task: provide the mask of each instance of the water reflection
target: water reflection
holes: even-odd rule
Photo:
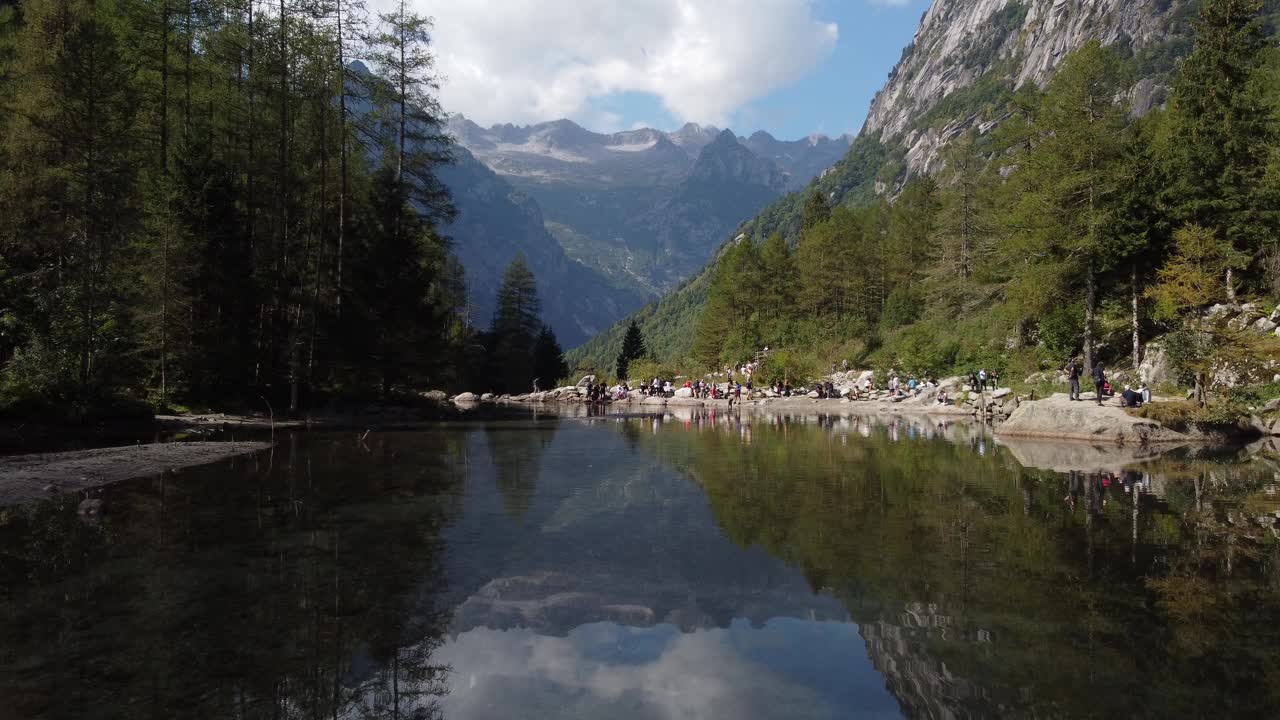
[[[16,717],[451,717],[981,717],[1266,716],[1280,706],[1278,552],[1280,464],[1267,452],[1075,450],[1044,446],[997,444],[984,427],[921,419],[723,413],[692,409],[641,417],[593,416],[452,424],[423,433],[293,435],[272,453],[104,490],[100,521],[86,522],[75,496],[0,512],[0,706]]]

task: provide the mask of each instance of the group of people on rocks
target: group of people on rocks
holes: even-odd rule
[[[1115,397],[1115,392],[1106,375],[1104,364],[1099,362],[1094,364],[1090,373],[1095,389],[1095,403],[1102,406],[1104,397]],[[1151,391],[1146,382],[1142,382],[1136,389],[1126,383],[1120,396],[1122,407],[1137,408],[1151,401]],[[1073,356],[1062,371],[1067,375],[1069,390],[1069,401],[1081,401],[1080,381],[1084,374],[1084,366]]]
[[[978,391],[985,390],[989,385],[992,390],[998,389],[1000,375],[999,371],[994,370],[989,372],[985,367],[970,373],[969,382],[970,387]]]

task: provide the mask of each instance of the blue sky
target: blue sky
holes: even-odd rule
[[[837,24],[838,36],[834,49],[828,57],[793,83],[746,103],[730,114],[728,126],[743,136],[761,128],[781,139],[795,139],[817,132],[835,136],[845,133],[857,134],[875,94],[881,88],[905,47],[911,40],[922,14],[929,4],[928,0],[917,0],[898,5],[876,4],[862,0],[823,0],[814,4],[816,17]],[[665,130],[677,129],[683,123],[667,110],[655,94],[630,92],[606,96],[593,100],[593,110],[602,109],[622,115],[624,127],[640,122]],[[598,113],[587,110],[578,119],[589,123]]]
[[[833,136],[859,130],[872,98],[910,40],[929,0],[554,0],[470,0],[454,3],[413,0],[418,11],[435,15],[435,49],[442,79],[441,100],[446,112],[461,113],[483,125],[504,122],[525,124],[567,117],[593,130],[613,131],[646,125],[670,131],[689,121],[731,128],[742,135],[761,128],[785,140],[820,132]]]

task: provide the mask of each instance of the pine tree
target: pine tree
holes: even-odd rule
[[[1069,56],[1050,85],[1037,120],[1035,147],[1020,158],[1021,164],[1014,176],[1020,194],[1012,216],[1016,230],[1006,248],[1021,270],[1010,287],[1010,297],[1023,314],[1035,316],[1083,291],[1084,309],[1084,362],[1089,370],[1095,360],[1096,314],[1099,302],[1099,274],[1117,260],[1109,228],[1115,212],[1119,162],[1123,158],[1124,136],[1128,121],[1127,109],[1115,101],[1124,84],[1118,56],[1092,40]]]
[[[1195,48],[1179,68],[1171,101],[1170,179],[1164,201],[1177,224],[1195,223],[1211,230],[1256,261],[1276,235],[1278,211],[1274,187],[1263,181],[1277,136],[1271,107],[1262,96],[1261,74],[1267,43],[1263,33],[1260,0],[1205,0],[1197,23]],[[1235,299],[1234,268],[1226,268],[1224,278],[1228,298]]]
[[[548,325],[543,325],[534,344],[532,356],[532,365],[534,378],[541,388],[546,388],[569,375],[569,369],[563,357],[563,351],[552,329]]]
[[[727,348],[728,341],[736,329],[752,324],[761,281],[760,259],[754,243],[745,238],[726,250],[717,264],[710,283],[706,305],[700,318],[694,345],[695,358],[708,367],[717,367],[722,361],[735,362],[744,359],[740,357],[726,358],[725,354],[731,352],[754,352],[757,348]],[[739,334],[739,346],[751,341]]]
[[[760,249],[761,273],[761,287],[757,304],[762,319],[767,323],[775,324],[790,317],[794,312],[796,278],[797,274],[793,254],[780,233],[774,233],[766,241]],[[772,336],[777,328],[767,327],[766,334]]]
[[[813,228],[827,221],[831,215],[831,210],[825,197],[819,189],[815,188],[810,191],[805,205],[802,218],[802,232],[806,232]]]
[[[989,235],[991,208],[990,196],[985,179],[986,159],[977,150],[975,133],[970,131],[959,138],[944,151],[944,168],[941,175],[948,187],[942,195],[937,219],[938,269],[943,280],[954,278],[964,282],[969,282],[985,253],[984,243]]]
[[[930,259],[938,211],[938,185],[930,176],[924,175],[910,180],[893,203],[888,214],[886,270],[893,284],[902,284],[915,291],[923,278],[924,270]]]
[[[510,392],[524,392],[529,388],[533,377],[531,363],[535,342],[541,330],[540,305],[535,279],[522,255],[512,260],[505,271],[503,281],[497,293],[496,308],[491,328],[492,344],[493,378],[500,383],[499,390]]]
[[[133,72],[121,50],[116,3],[33,4],[24,8],[25,31],[17,38],[13,77],[20,79],[14,93],[15,107],[3,132],[4,164],[14,172],[3,200],[5,254],[22,294],[34,301],[24,318],[24,332],[34,348],[42,348],[47,372],[74,379],[79,394],[89,393],[121,371],[133,339],[125,312],[129,261],[127,238],[138,225],[137,148],[132,142],[137,124],[138,95]]]
[[[621,381],[625,381],[628,377],[628,368],[631,361],[642,357],[647,353],[640,329],[636,321],[632,319],[625,333],[621,350],[615,362],[616,376]]]
[[[858,216],[847,208],[838,208],[828,221],[814,226],[802,235],[796,253],[796,261],[799,284],[797,302],[802,312],[815,316],[840,316],[860,308],[867,277],[863,271],[873,258],[869,258],[863,247],[863,227]]]
[[[450,141],[443,131],[442,112],[435,97],[440,87],[434,72],[435,60],[430,51],[432,19],[408,11],[408,0],[398,0],[392,12],[379,14],[380,27],[373,39],[373,59],[387,79],[376,86],[375,102],[386,115],[390,132],[384,144],[397,182],[410,186],[409,194],[431,219],[450,219],[454,212],[447,190],[434,173],[436,167],[451,160]]]

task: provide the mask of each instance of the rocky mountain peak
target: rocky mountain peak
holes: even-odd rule
[[[781,191],[785,185],[785,177],[773,161],[757,155],[739,141],[732,131],[726,129],[720,132],[713,141],[704,147],[689,174],[689,181],[696,183],[720,183],[729,182],[751,184]]]
[[[979,111],[1001,93],[1032,82],[1044,87],[1066,55],[1092,38],[1120,48],[1123,55],[1143,57],[1134,93],[1143,97],[1139,111],[1159,102],[1174,61],[1184,45],[1197,0],[935,0],[923,17],[917,32],[882,90],[875,97],[863,127],[863,133],[881,133],[882,141],[908,149],[908,164],[913,172],[929,169],[942,145],[978,120]]]

